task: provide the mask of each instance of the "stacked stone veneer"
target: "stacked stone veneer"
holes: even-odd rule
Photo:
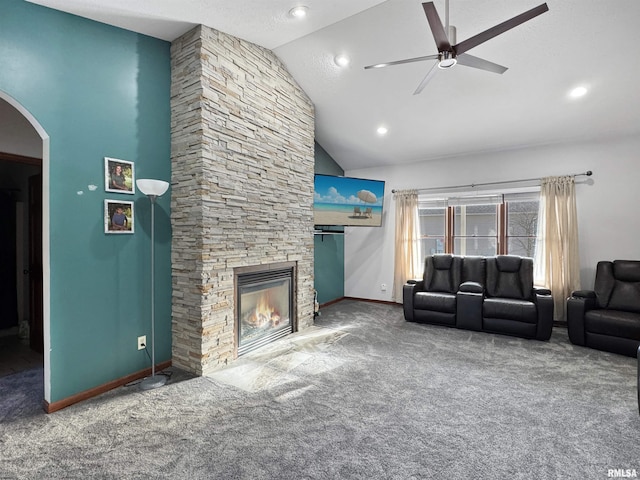
[[[314,109],[310,100],[271,51],[205,26],[199,26],[173,42],[171,49],[172,65],[171,105],[172,115],[172,197],[171,201],[173,293],[172,306],[172,364],[199,375],[205,374],[233,360],[235,343],[234,268],[283,262],[297,262],[296,298],[298,330],[313,324],[313,241]]]

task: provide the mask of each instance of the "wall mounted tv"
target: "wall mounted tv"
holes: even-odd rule
[[[314,181],[314,224],[319,227],[326,226],[360,226],[379,227],[382,223],[383,204],[385,181],[316,174]]]

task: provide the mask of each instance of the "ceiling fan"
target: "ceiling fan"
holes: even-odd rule
[[[422,4],[425,13],[438,50],[438,54],[419,57],[365,66],[364,69],[380,68],[390,66],[429,60],[439,60],[436,64],[432,67],[418,86],[413,95],[419,94],[425,87],[437,71],[436,67],[447,70],[457,64],[501,74],[505,72],[508,68],[497,64],[468,54],[467,51],[543,13],[549,10],[546,3],[542,4],[463,41],[456,44],[455,27],[449,25],[448,18],[449,0],[446,0],[445,7],[446,29],[443,25],[436,10],[433,2],[426,2]]]

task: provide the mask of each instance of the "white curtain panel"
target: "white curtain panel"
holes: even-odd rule
[[[575,183],[573,175],[572,176],[546,177],[542,179],[541,184],[538,230],[538,239],[535,257],[535,283],[551,290],[554,301],[554,320],[564,320],[566,316],[566,300],[574,290],[580,290],[579,268],[577,212],[575,194]]]
[[[414,190],[403,190],[394,192],[395,206],[395,247],[394,270],[394,280],[392,294],[393,302],[402,303],[403,286],[407,280],[421,278],[420,265],[420,249],[418,203],[418,192]]]

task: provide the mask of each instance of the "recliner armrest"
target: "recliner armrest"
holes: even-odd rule
[[[572,292],[572,297],[581,298],[590,298],[595,299],[596,295],[594,291],[590,290],[580,290]]]
[[[484,286],[478,282],[471,281],[467,281],[460,284],[456,297],[456,327],[469,330],[482,331],[482,316],[484,296]]]
[[[584,317],[587,311],[597,308],[597,299],[595,293],[592,296],[590,291],[575,291],[567,301],[567,328],[569,338],[572,344],[585,346],[586,342]],[[584,296],[577,294],[586,292]]]
[[[484,294],[484,286],[477,282],[469,281],[465,282],[463,282],[459,287],[459,292]]]
[[[553,327],[554,309],[554,300],[550,293],[546,294],[545,289],[534,289],[535,294],[534,297],[534,303],[536,304],[538,320],[536,335],[536,339],[545,341],[550,339]],[[538,291],[542,290],[542,293]]]
[[[405,283],[404,288],[410,288],[414,290],[412,291],[424,291],[425,287],[424,282],[423,280],[409,280]]]
[[[414,321],[414,300],[415,292],[424,290],[424,281],[418,281],[410,280],[404,284],[403,289],[403,306],[404,316],[407,321]]]
[[[533,292],[534,290],[534,294],[539,295],[551,295],[551,290],[546,288],[538,287],[534,287]]]

